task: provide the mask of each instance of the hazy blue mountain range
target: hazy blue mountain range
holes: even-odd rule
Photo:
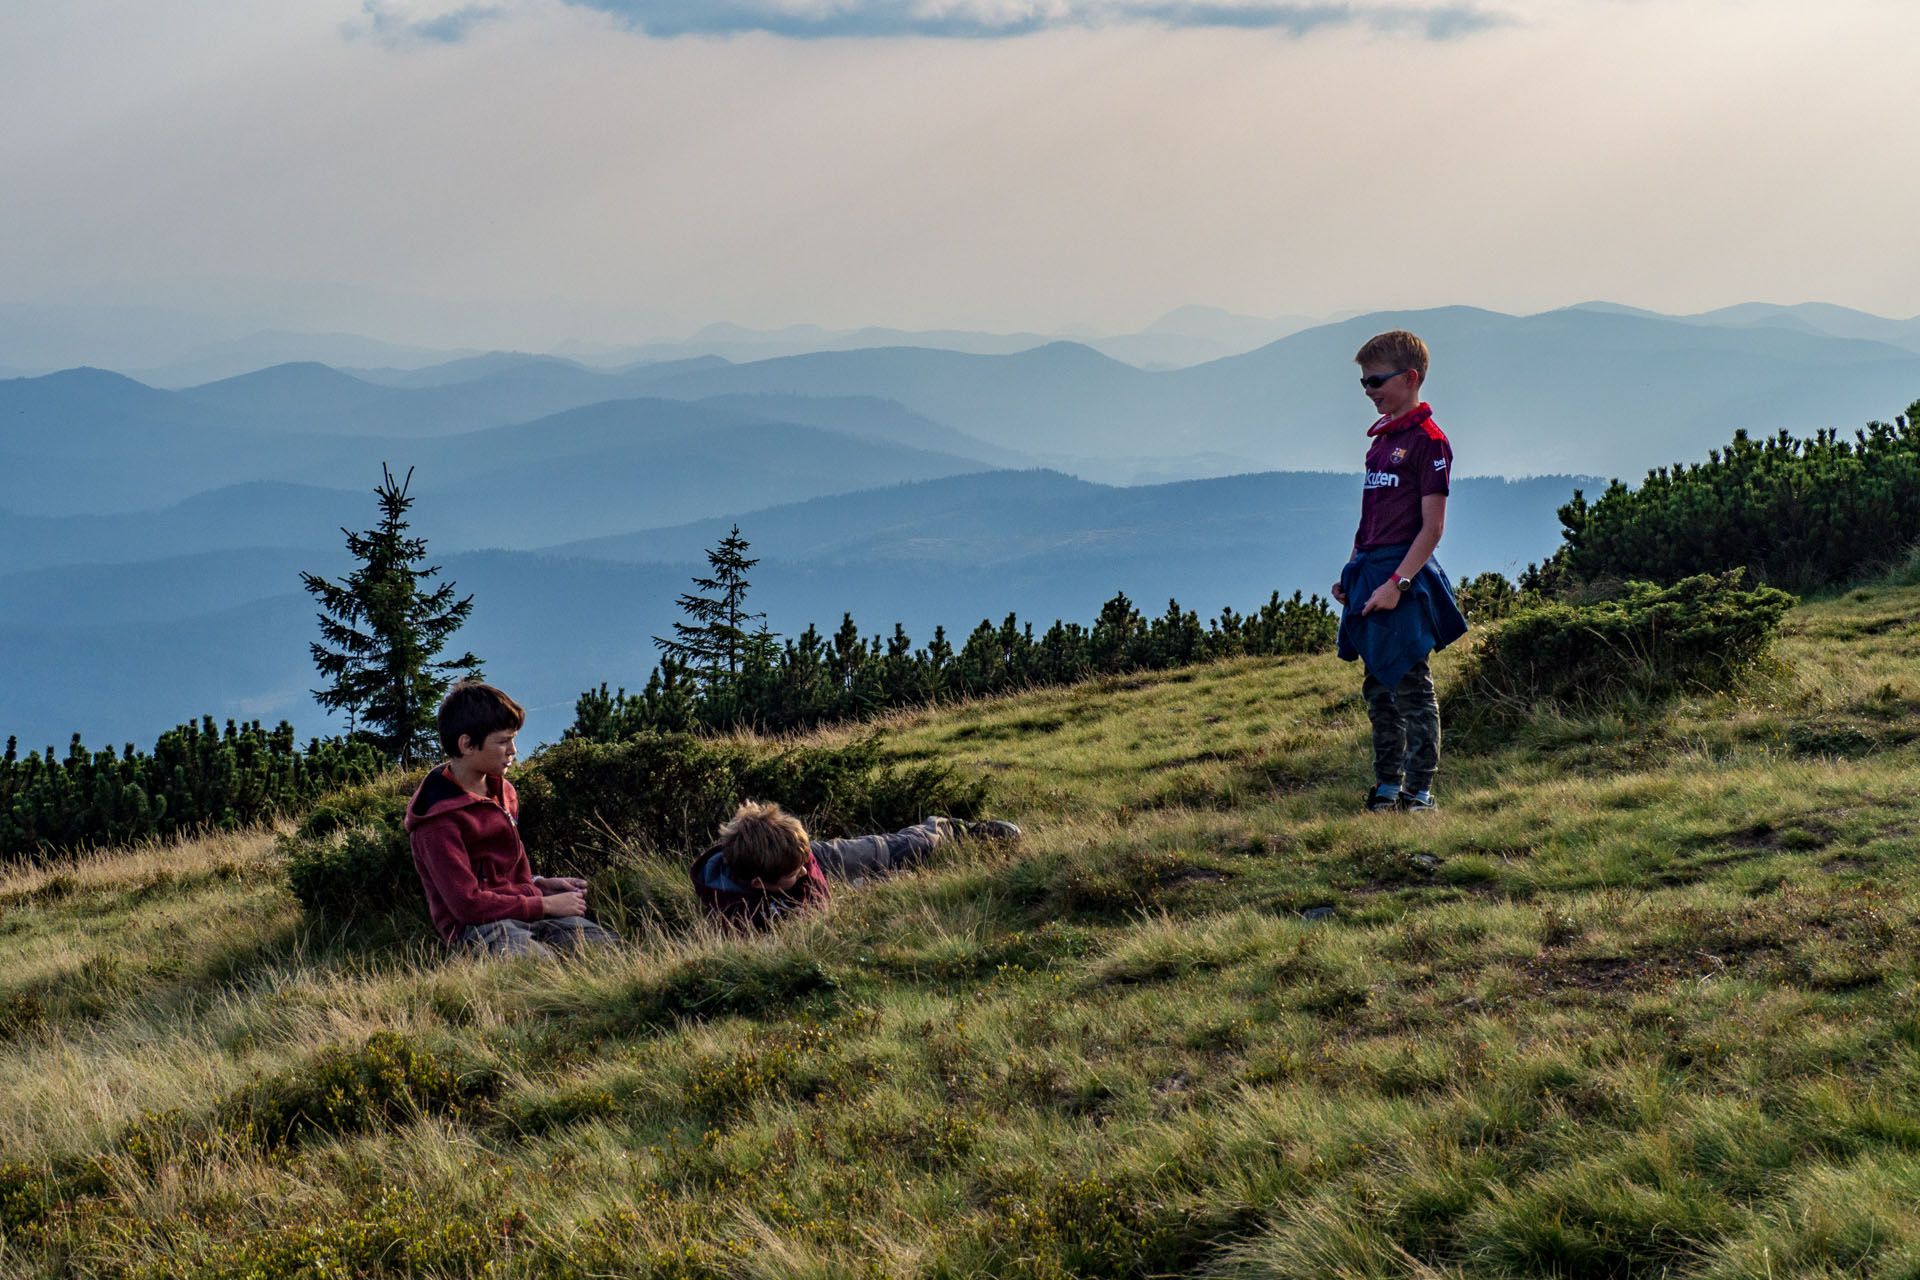
[[[657,379],[726,363],[713,357],[648,366],[622,373],[593,370],[550,357],[474,357],[416,372],[382,370],[360,377],[314,363],[280,365],[175,393],[186,403],[215,409],[228,421],[243,419],[257,426],[356,436],[425,437],[516,424],[574,408],[645,396],[647,387]]]
[[[161,290],[131,302],[93,299],[0,302],[0,367],[28,375],[88,364],[115,369],[158,387],[183,388],[285,362],[319,362],[344,368],[412,370],[485,353],[457,343],[440,349],[377,339],[349,331],[361,324],[401,321],[410,308],[399,298],[343,297],[340,290],[265,291],[243,285],[187,301],[192,292]],[[919,346],[1004,355],[1065,337],[1093,344],[1111,356],[1147,366],[1182,366],[1245,351],[1316,322],[1305,316],[1251,317],[1209,307],[1180,307],[1136,333],[1102,333],[1083,326],[1050,334],[885,328],[829,329],[804,323],[772,331],[722,323],[710,325],[687,338],[636,343],[564,341],[551,354],[602,369],[698,357],[745,361],[815,351],[880,346]],[[526,307],[509,307],[496,318],[526,321]]]
[[[457,347],[427,348],[313,326],[274,323],[267,309],[246,306],[221,314],[211,310],[145,303],[135,305],[73,301],[0,301],[0,364],[28,373],[43,373],[81,365],[107,366],[155,386],[184,387],[289,361],[318,361],[338,365],[419,366],[477,353]]]
[[[588,363],[648,362],[717,355],[736,363],[816,352],[895,347],[929,348],[981,355],[1010,355],[1064,339],[1084,344],[1112,358],[1146,368],[1185,367],[1249,350],[1315,324],[1314,318],[1294,315],[1266,318],[1238,315],[1218,308],[1191,306],[1177,308],[1135,334],[1102,334],[1089,330],[1042,334],[1028,332],[1000,333],[954,330],[908,330],[880,327],[835,331],[812,325],[795,325],[779,330],[755,330],[725,323],[707,326],[684,341],[651,343],[624,348],[569,348]]]
[[[749,509],[778,500],[978,470],[1006,452],[985,445],[971,458],[802,424],[774,422],[746,411],[670,400],[621,400],[574,409],[534,421],[431,439],[333,435],[238,426],[247,416],[186,393],[159,392],[99,370],[0,384],[0,510],[28,516],[124,512],[181,502],[199,490],[261,480],[357,490],[378,479],[380,463],[419,467],[422,511],[447,509],[446,533],[464,545],[528,545],[685,520],[715,511]],[[957,433],[906,414],[848,409],[862,428],[888,418],[895,437],[965,444]],[[334,379],[313,380],[336,390]]]
[[[1582,308],[1649,317],[1677,319],[1687,323],[1726,327],[1776,327],[1835,337],[1881,342],[1920,352],[1920,316],[1904,319],[1891,319],[1827,303],[1807,303],[1788,306],[1760,303],[1746,303],[1684,316],[1664,317],[1659,313],[1607,303],[1582,303]]]
[[[1271,469],[1347,469],[1367,408],[1354,386],[1350,355],[1367,334],[1396,323],[1423,331],[1439,353],[1429,389],[1442,423],[1454,434],[1462,474],[1605,474],[1634,478],[1653,464],[1698,459],[1741,427],[1757,432],[1857,426],[1902,411],[1920,389],[1920,351],[1772,323],[1705,323],[1585,307],[1521,318],[1465,308],[1361,317],[1296,333],[1252,352],[1181,370],[1146,372],[1074,343],[1055,343],[1006,356],[912,348],[876,348],[731,364],[711,359],[607,373],[544,357],[474,359],[420,376],[431,385],[384,386],[316,365],[285,365],[179,392],[160,391],[95,370],[0,382],[0,507],[39,514],[154,506],[220,484],[267,478],[329,486],[361,482],[351,471],[375,450],[418,452],[395,441],[528,424],[547,432],[565,410],[624,399],[724,400],[738,420],[786,419],[1005,466],[1032,461],[1103,479]],[[892,422],[858,425],[851,402],[879,398],[901,406]],[[796,396],[846,402],[802,407]],[[322,437],[364,436],[363,448]],[[749,404],[741,395],[787,399]]]
[[[0,696],[0,737],[18,736],[21,751],[53,745],[63,754],[70,735],[78,730],[93,749],[131,743],[149,750],[160,731],[205,713],[236,719],[290,720],[307,736],[333,731],[307,696],[314,682],[305,647],[314,637],[313,613],[307,597],[284,596],[169,621],[35,626],[9,615],[0,627],[0,653],[6,654],[9,677]]]
[[[43,373],[87,363],[116,370],[158,387],[187,387],[281,363],[311,361],[347,368],[412,370],[482,353],[456,340],[437,349],[364,336],[370,329],[443,330],[444,306],[334,286],[292,286],[241,281],[186,281],[133,291],[103,287],[56,300],[0,302],[0,375]],[[718,323],[684,339],[638,343],[568,340],[552,353],[599,369],[708,355],[744,362],[817,351],[883,346],[934,347],[983,354],[1005,354],[1065,338],[1140,367],[1180,367],[1246,352],[1320,322],[1302,315],[1246,316],[1211,307],[1178,307],[1136,333],[1104,333],[1080,326],[1049,334],[879,328],[829,329],[809,324],[765,331]],[[1687,317],[1670,317],[1606,302],[1589,307],[1710,325],[1783,324],[1822,334],[1920,347],[1920,317],[1893,320],[1826,304],[1745,304]],[[543,328],[524,304],[464,307],[463,314]],[[572,307],[570,322],[629,327],[611,313],[592,320]]]
[[[1227,566],[1217,581],[1244,591],[1249,581],[1236,563],[1247,558],[1267,572],[1277,546],[1313,548],[1308,558],[1319,574],[1346,557],[1357,515],[1359,475],[1352,473],[1270,473],[1116,489],[1049,472],[993,472],[908,484],[857,495],[858,520],[847,519],[848,500],[831,498],[775,506],[737,519],[772,562],[806,564],[827,570],[844,564],[943,573],[972,568],[1054,577],[1063,562],[1165,567],[1199,581]],[[1474,573],[1495,568],[1512,575],[1529,561],[1544,558],[1558,543],[1557,511],[1578,487],[1593,487],[1594,478],[1563,476],[1510,481],[1492,478],[1458,480],[1442,559]],[[734,516],[544,548],[545,554],[636,563],[692,563],[727,533]],[[1323,590],[1312,572],[1285,587]]]
[[[368,494],[279,483],[259,482],[214,490],[158,510],[100,515],[22,516],[0,511],[0,573],[99,563],[126,564],[239,548],[313,548],[324,544],[341,525],[365,526],[370,505]],[[0,608],[0,621],[14,617]]]
[[[1349,464],[1357,391],[1351,357],[1365,337],[1386,327],[1413,327],[1438,353],[1428,392],[1441,422],[1454,435],[1462,472],[1519,475],[1575,471],[1636,478],[1654,464],[1700,458],[1742,426],[1757,433],[1859,425],[1900,412],[1920,393],[1920,354],[1892,345],[1767,326],[1727,327],[1579,309],[1519,318],[1465,307],[1414,313],[1375,314],[1298,333],[1250,353],[1176,371],[1148,373],[1065,342],[1002,358],[933,351],[883,350],[815,354],[679,373],[651,383],[651,394],[702,397],[740,391],[880,395],[990,442],[1043,455],[1157,454],[1220,451],[1281,469],[1335,469]]]

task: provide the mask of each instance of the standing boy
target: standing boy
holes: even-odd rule
[[[517,794],[504,774],[515,759],[515,737],[524,723],[524,709],[504,692],[490,685],[469,681],[453,685],[437,712],[438,734],[449,759],[429,773],[410,800],[404,822],[435,927],[448,942],[496,954],[548,954],[555,948],[569,952],[585,945],[614,943],[614,937],[584,915],[586,881],[572,877],[534,877],[517,829]]]
[[[1366,672],[1363,688],[1373,735],[1375,784],[1366,801],[1367,811],[1434,812],[1432,785],[1438,766],[1440,739],[1439,710],[1427,658],[1465,632],[1467,626],[1454,601],[1450,583],[1433,554],[1444,530],[1452,460],[1451,446],[1419,395],[1429,368],[1429,349],[1414,333],[1398,330],[1374,336],[1356,354],[1362,386],[1380,416],[1370,429],[1360,521],[1352,556],[1331,592],[1342,608],[1338,653],[1343,660],[1362,659]]]

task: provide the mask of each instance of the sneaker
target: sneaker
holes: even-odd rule
[[[1431,792],[1427,790],[1412,792],[1401,790],[1397,798],[1397,807],[1401,812],[1433,814],[1437,812],[1437,807]]]
[[[1023,834],[1022,829],[1014,823],[1001,820],[985,820],[961,824],[964,833],[970,838],[991,840],[1011,843],[1020,840]]]
[[[1396,811],[1400,806],[1400,789],[1397,783],[1382,783],[1369,792],[1365,806],[1365,811],[1371,813]]]

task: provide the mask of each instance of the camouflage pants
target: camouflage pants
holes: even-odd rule
[[[935,849],[953,840],[957,835],[950,820],[943,817],[931,817],[916,825],[894,833],[811,841],[811,848],[822,870],[829,874],[857,884],[864,879],[882,877],[896,870],[918,865]]]
[[[1441,730],[1438,705],[1428,664],[1424,661],[1414,666],[1396,687],[1391,689],[1368,673],[1362,687],[1372,729],[1375,777],[1378,784],[1396,784],[1411,793],[1430,789],[1438,767]]]
[[[601,926],[583,916],[562,916],[529,922],[507,919],[462,928],[460,942],[471,949],[495,956],[571,954],[594,945],[614,945],[619,940]]]

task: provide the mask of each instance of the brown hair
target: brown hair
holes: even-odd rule
[[[766,882],[778,881],[804,865],[810,855],[810,841],[803,824],[777,804],[748,801],[739,805],[732,818],[721,827],[719,842],[728,871],[735,880],[744,883],[756,879]]]
[[[1376,335],[1368,340],[1354,357],[1357,364],[1378,364],[1390,366],[1397,370],[1411,369],[1417,371],[1423,382],[1428,372],[1430,359],[1429,349],[1421,339],[1409,331],[1395,330]]]
[[[504,730],[519,730],[525,723],[525,709],[499,688],[477,681],[461,681],[452,686],[437,711],[436,719],[440,743],[450,758],[458,758],[463,754],[458,743],[464,734],[477,749],[491,734]]]

